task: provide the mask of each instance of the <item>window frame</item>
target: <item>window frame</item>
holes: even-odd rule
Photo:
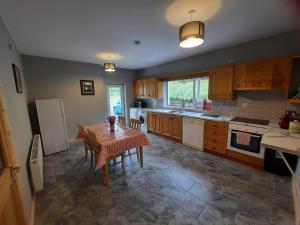
[[[165,86],[166,90],[164,96],[166,99],[166,101],[164,103],[165,107],[176,108],[181,108],[178,106],[170,104],[169,93],[169,82],[183,80],[192,80],[193,82],[193,100],[192,107],[185,107],[185,109],[192,109],[199,110],[203,110],[203,105],[204,107],[203,102],[205,99],[202,100],[202,102],[197,100],[200,99],[200,81],[203,80],[208,80],[208,92],[209,90],[209,76],[200,76],[202,77],[186,78],[187,79],[169,80],[165,81]],[[200,102],[202,103],[200,106],[199,104]],[[208,97],[207,100],[209,100],[210,101]]]

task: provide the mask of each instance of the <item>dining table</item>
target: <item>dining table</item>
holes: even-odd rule
[[[136,129],[131,128],[126,126],[115,125],[114,133],[110,131],[110,127],[106,124],[102,123],[98,124],[83,126],[86,132],[88,131],[92,132],[96,135],[97,141],[99,145],[99,150],[98,154],[95,154],[95,170],[102,168],[102,176],[104,185],[108,187],[109,181],[109,173],[108,166],[109,161],[108,159],[126,152],[128,150],[136,148],[139,153],[139,157],[140,167],[143,167],[143,146],[151,144],[146,134]],[[76,139],[80,139],[84,137],[78,132]]]

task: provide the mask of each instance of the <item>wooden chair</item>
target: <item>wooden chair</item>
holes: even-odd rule
[[[124,174],[126,173],[125,168],[125,162],[124,157],[125,159],[125,154],[123,153],[109,157],[106,161],[106,163],[103,167],[104,179],[105,179],[104,183],[108,185],[108,180],[110,179],[107,179],[109,175],[108,166],[109,166],[109,162],[110,160],[114,160],[118,157],[121,157],[122,169]],[[87,131],[88,135],[88,139],[94,152],[95,162],[94,169],[93,169],[95,173],[96,165],[96,159],[99,155],[101,150],[96,137],[95,133],[94,133],[89,130]]]
[[[140,131],[141,129],[142,122],[140,120],[134,119],[130,119],[130,125],[128,125],[132,128],[136,129]],[[136,148],[136,152],[134,153],[130,153],[130,150],[128,150],[128,156],[131,156],[133,154],[137,154],[137,158],[139,162],[140,161],[140,157],[138,148]]]
[[[118,122],[119,126],[126,126],[126,117],[124,116],[118,116]]]
[[[130,119],[130,127],[136,129],[140,131],[141,130],[141,126],[142,124],[140,120],[134,119]]]
[[[90,146],[89,140],[88,139],[88,135],[83,126],[79,124],[76,126],[78,126],[79,132],[83,138],[84,144],[85,153],[85,157],[86,161],[88,157],[88,153],[90,150],[91,158],[91,168],[93,165],[93,151],[91,147]]]

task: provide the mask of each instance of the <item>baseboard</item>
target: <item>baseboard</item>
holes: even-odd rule
[[[295,223],[296,225],[300,225],[300,197],[298,192],[299,188],[298,190],[298,184],[296,179],[293,175],[292,180],[292,189],[294,205],[295,217]]]
[[[34,197],[32,201],[31,214],[30,221],[30,225],[34,225],[35,219],[35,199]]]

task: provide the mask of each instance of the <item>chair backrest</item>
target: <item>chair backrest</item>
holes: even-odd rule
[[[126,126],[126,117],[124,116],[120,116],[122,115],[118,116],[118,122],[119,126]]]
[[[136,129],[140,131],[141,129],[141,124],[142,124],[140,120],[132,119],[130,119],[130,127]]]
[[[95,133],[94,133],[89,130],[87,130],[87,132],[88,140],[93,151],[97,153],[98,152],[100,151],[99,146]]]
[[[82,125],[78,124],[77,124],[79,131],[79,132],[82,136],[84,139],[85,140],[87,140],[87,133]]]

